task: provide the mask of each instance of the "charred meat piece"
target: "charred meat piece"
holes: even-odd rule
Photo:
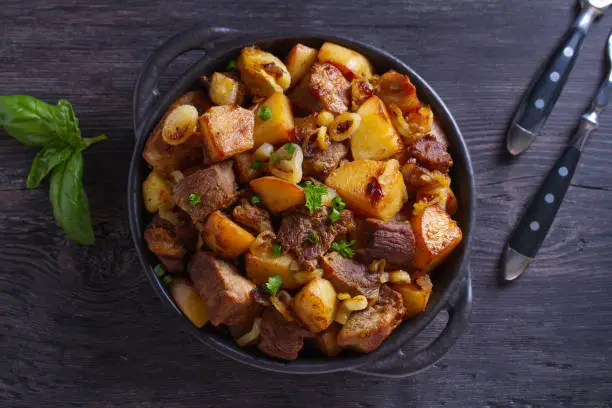
[[[327,219],[329,211],[328,207],[321,207],[311,215],[306,211],[295,212],[284,217],[278,232],[278,239],[284,251],[292,251],[296,256],[303,268],[309,271],[315,269],[317,260],[322,255],[328,250],[335,239],[337,235],[346,233],[354,228],[355,224],[352,212],[348,210],[343,210],[339,219],[335,224]]]
[[[451,156],[447,151],[445,145],[439,142],[432,136],[426,136],[426,137],[413,144],[407,146],[407,155],[416,159],[417,163],[430,170],[437,170],[443,172],[448,172],[449,168],[454,164]]]
[[[309,176],[316,177],[323,180],[331,173],[348,154],[348,148],[342,143],[332,142],[326,150],[318,150],[311,152],[305,152],[305,159],[303,165],[304,176]]]
[[[204,252],[197,252],[191,259],[188,265],[188,271],[195,288],[204,300],[211,323],[216,327],[220,324],[237,325],[248,322],[261,310],[259,305],[255,303],[252,292],[255,286],[251,281],[243,277],[233,265]]]
[[[375,219],[366,219],[365,229],[366,235],[366,245],[363,251],[363,260],[367,263],[380,259],[385,259],[387,263],[401,267],[410,267],[415,250],[415,239],[410,222],[387,222]]]
[[[155,254],[164,268],[169,272],[176,273],[180,273],[184,271],[184,260],[187,250],[177,235],[177,229],[173,224],[163,219],[157,214],[144,232],[144,237],[147,243],[149,250]]]
[[[428,184],[427,180],[431,178],[431,172],[418,164],[415,158],[411,158],[406,161],[406,163],[402,166],[401,171],[403,176],[404,182],[409,193],[415,193],[415,192]]]
[[[347,322],[342,328],[338,335],[338,344],[343,347],[352,347],[361,352],[367,353],[372,351],[379,347],[380,345],[400,323],[405,312],[403,304],[402,295],[387,286],[383,286],[380,291],[379,301],[374,305],[370,306],[362,311],[352,313]]]
[[[254,159],[253,158],[253,154],[249,152],[244,152],[236,155],[232,158],[234,162],[234,169],[238,177],[240,183],[246,184],[253,179],[262,176],[264,172],[264,168],[263,166],[259,169],[254,169],[253,166]]]
[[[237,197],[237,186],[232,168],[232,161],[226,161],[212,166],[203,170],[197,171],[178,182],[174,187],[174,198],[178,206],[189,214],[194,223],[202,221],[212,212],[223,208],[233,202]]]
[[[407,75],[401,74],[392,69],[381,76],[379,80],[376,84],[376,95],[380,97],[387,106],[395,105],[399,107],[402,112],[407,113],[415,110],[419,108],[421,104],[417,96],[416,89]]]
[[[194,135],[186,142],[182,144],[171,146],[164,141],[162,135],[162,130],[167,116],[176,107],[187,104],[190,104],[197,108],[199,114],[204,113],[211,105],[204,91],[192,91],[179,98],[169,109],[153,130],[146,143],[142,155],[145,161],[157,171],[162,177],[169,178],[172,171],[182,170],[200,163],[203,159],[202,146],[202,140]]]
[[[270,214],[265,209],[252,205],[247,199],[242,199],[239,205],[234,208],[232,214],[234,219],[239,223],[259,233],[267,231],[274,231],[270,219]]]
[[[295,321],[288,321],[278,312],[274,309],[270,308],[266,308],[262,315],[261,332],[258,344],[258,349],[270,356],[286,360],[293,360],[297,358],[299,351],[304,347],[304,338],[314,337],[311,333]]]
[[[337,252],[330,252],[322,258],[322,264],[324,272],[324,277],[330,281],[338,292],[343,292],[350,293],[352,296],[363,295],[370,300],[378,298],[380,285],[378,273],[370,273],[365,265],[352,259],[345,258]]]
[[[296,141],[301,141],[308,136],[316,132],[318,128],[316,121],[318,113],[312,113],[311,115],[301,118],[295,118],[294,121],[296,136]]]
[[[315,63],[308,74],[300,84],[292,93],[290,98],[294,105],[299,109],[306,112],[317,112],[323,110],[327,110],[335,114],[339,114],[347,111],[350,105],[351,85],[339,69],[332,65],[327,63]]]

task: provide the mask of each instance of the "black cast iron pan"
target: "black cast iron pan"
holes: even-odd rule
[[[474,176],[468,151],[459,129],[451,114],[435,91],[405,63],[377,48],[351,39],[314,33],[302,34],[255,34],[198,25],[175,36],[159,47],[144,64],[138,76],[133,103],[135,145],[131,162],[128,183],[128,202],[130,229],[140,262],[148,279],[163,303],[175,314],[183,316],[152,269],[158,262],[148,250],[143,238],[143,231],[150,218],[143,206],[141,184],[149,171],[141,156],[144,144],[152,129],[173,101],[196,85],[201,75],[223,70],[230,59],[235,59],[244,46],[253,44],[283,57],[297,41],[317,48],[325,41],[332,41],[362,53],[372,62],[377,73],[391,69],[408,74],[423,102],[429,104],[449,139],[449,150],[455,162],[452,172],[453,189],[457,196],[459,210],[455,217],[464,232],[463,242],[445,263],[436,269],[433,275],[434,288],[427,310],[417,318],[405,322],[376,350],[369,354],[344,353],[333,359],[303,352],[297,360],[288,362],[273,359],[254,350],[237,347],[227,332],[209,325],[197,330],[184,316],[185,328],[197,338],[217,351],[240,362],[267,370],[297,374],[313,374],[340,371],[352,371],[378,376],[401,377],[413,374],[433,364],[447,353],[467,326],[472,302],[471,280],[468,259],[474,222],[475,206]],[[168,91],[162,93],[158,88],[160,77],[172,62],[181,55],[196,49],[201,55],[174,83]],[[446,326],[434,341],[426,345],[418,345],[414,338],[426,328],[437,315],[445,311],[449,314]]]

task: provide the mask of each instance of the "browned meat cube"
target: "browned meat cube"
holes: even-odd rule
[[[302,141],[305,137],[316,132],[318,127],[316,121],[318,113],[312,113],[311,115],[301,118],[295,118],[294,123],[296,135],[296,141]]]
[[[404,75],[392,70],[390,70],[381,76],[379,80],[376,84],[376,95],[380,97],[387,106],[395,105],[399,107],[402,112],[407,113],[418,109],[421,105],[414,86],[407,75]]]
[[[351,86],[350,82],[345,78],[340,70],[331,64],[325,63],[315,63],[310,70],[308,75],[292,93],[290,98],[293,104],[299,109],[306,112],[317,112],[324,109],[336,114],[339,114],[348,110],[350,104]]]
[[[212,162],[217,162],[225,160],[236,154],[253,148],[254,142],[253,136],[254,130],[254,115],[252,111],[243,108],[237,105],[224,105],[210,108],[206,113],[201,116],[199,121],[203,139],[206,158]]]
[[[179,98],[169,109],[153,130],[146,143],[142,155],[145,161],[157,171],[162,177],[169,178],[172,171],[185,169],[201,162],[203,158],[202,149],[202,140],[194,135],[186,142],[182,144],[171,146],[164,141],[162,135],[162,131],[165,119],[172,110],[178,106],[188,104],[195,106],[200,114],[210,107],[210,103],[204,91],[192,91]]]
[[[255,286],[251,281],[243,277],[234,266],[222,260],[217,259],[213,256],[204,252],[197,252],[191,259],[188,265],[188,272],[196,289],[205,302],[210,321],[215,327],[220,324],[237,325],[250,321],[260,310],[251,293]]]
[[[251,152],[244,152],[238,154],[233,157],[234,164],[234,168],[240,182],[241,183],[247,183],[253,179],[260,177],[263,174],[265,166],[262,165],[258,170],[252,167],[254,161],[253,156]]]
[[[410,222],[387,222],[375,219],[366,219],[365,229],[366,235],[366,245],[363,251],[363,260],[367,263],[380,259],[385,259],[388,264],[394,265],[400,267],[410,267],[415,250],[415,239]]]
[[[405,311],[401,294],[386,286],[381,287],[379,301],[374,305],[369,307],[362,311],[352,313],[347,322],[340,331],[338,335],[338,344],[343,347],[352,347],[361,352],[368,353],[378,348],[381,344],[401,322]]]
[[[246,199],[242,199],[240,204],[233,209],[233,218],[239,223],[259,233],[267,231],[274,231],[270,220],[270,214],[265,209],[252,205]]]
[[[370,273],[365,265],[354,260],[342,257],[338,252],[330,252],[321,259],[322,266],[324,271],[324,277],[330,281],[338,292],[343,292],[350,293],[352,296],[363,295],[370,300],[378,298],[380,285],[378,273]]]
[[[177,228],[171,223],[162,219],[159,215],[156,215],[146,229],[144,233],[144,237],[147,243],[149,250],[155,254],[162,265],[168,272],[176,273],[180,273],[184,271],[184,260],[187,250],[177,235]]]
[[[423,167],[418,164],[415,158],[411,158],[402,166],[401,170],[403,177],[408,193],[415,193],[415,192],[428,184],[427,180],[431,179],[431,175],[430,171]]]
[[[278,239],[284,251],[292,251],[296,256],[298,260],[306,270],[313,270],[316,266],[317,259],[328,250],[335,239],[337,235],[345,233],[353,229],[355,225],[353,214],[348,210],[342,210],[340,219],[337,222],[332,224],[327,218],[329,211],[328,207],[321,207],[314,212],[312,216],[305,212],[294,212],[283,218],[278,234]]]
[[[261,332],[258,344],[258,349],[270,356],[286,360],[293,360],[297,358],[299,351],[304,347],[304,338],[308,338],[314,335],[304,328],[295,321],[288,321],[278,312],[274,309],[266,308],[262,315]]]
[[[437,141],[434,137],[426,136],[426,137],[413,144],[407,146],[407,152],[408,156],[415,158],[420,165],[430,170],[437,170],[446,173],[453,164],[452,156],[447,151],[445,145]]]
[[[184,178],[174,186],[174,198],[178,206],[189,214],[194,223],[202,221],[212,212],[223,208],[233,202],[237,197],[237,187],[231,161],[226,161],[196,172]]]
[[[316,177],[323,180],[331,173],[348,154],[348,148],[342,143],[332,142],[326,150],[318,150],[311,152],[305,152],[305,159],[303,163],[303,172],[304,176],[309,176]]]

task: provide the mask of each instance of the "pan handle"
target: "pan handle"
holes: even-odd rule
[[[401,378],[416,374],[437,362],[448,352],[457,341],[468,324],[472,306],[471,268],[468,266],[467,273],[460,283],[458,288],[446,307],[448,314],[448,320],[446,326],[437,338],[426,347],[415,352],[412,347],[404,347],[398,351],[368,365],[359,367],[351,371],[369,375],[391,378]]]
[[[172,62],[181,55],[189,51],[198,50],[208,54],[221,44],[227,41],[234,40],[241,34],[238,30],[222,27],[211,27],[198,24],[172,37],[162,44],[145,62],[138,73],[133,99],[133,129],[139,129],[146,112],[153,106],[160,94],[158,87],[160,77]]]

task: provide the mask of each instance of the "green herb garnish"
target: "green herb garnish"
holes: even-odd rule
[[[282,249],[280,245],[276,244],[274,244],[272,248],[272,251],[274,255],[278,257],[279,256],[281,255]]]
[[[343,240],[332,243],[331,248],[336,251],[342,256],[346,258],[353,258],[354,256],[354,250],[351,248],[355,245],[356,241],[352,241],[348,242],[344,240]]]
[[[172,277],[169,275],[167,274],[163,276],[162,280],[164,284],[169,285],[172,281]]]
[[[254,195],[250,197],[250,200],[251,204],[256,205],[260,204],[262,201],[260,197],[256,195]]]
[[[255,160],[255,161],[252,162],[250,168],[257,171],[261,169],[263,165],[264,164],[260,161]]]
[[[227,65],[227,71],[233,71],[237,69],[237,65],[236,61],[232,59],[232,60],[229,61]]]
[[[154,267],[154,271],[157,276],[160,277],[161,277],[166,274],[166,272],[163,267],[159,264],[158,265]]]
[[[295,152],[296,148],[296,147],[294,144],[290,143],[286,143],[284,146],[285,151],[290,154],[292,154]]]
[[[190,203],[194,206],[199,204],[201,203],[201,199],[200,196],[195,193],[191,193],[188,198]]]
[[[314,232],[310,232],[306,240],[308,242],[314,244],[318,243],[322,240],[321,239],[317,232],[312,231]]]
[[[280,289],[282,285],[282,277],[279,275],[275,275],[270,277],[269,277],[267,281],[263,286],[265,291],[272,296],[275,296]]]
[[[259,109],[258,113],[258,117],[262,120],[266,121],[269,120],[272,116],[272,109],[267,106],[263,106]]]
[[[26,183],[27,188],[36,188],[50,174],[49,194],[55,220],[68,236],[79,244],[90,245],[95,241],[87,197],[82,183],[83,167],[82,151],[95,143],[107,139],[104,134],[93,138],[82,138],[77,117],[70,102],[60,99],[55,106],[26,95],[0,96],[0,124],[8,134],[26,146],[42,148],[34,159]]]
[[[321,184],[316,184],[308,182],[303,185],[306,199],[305,205],[309,210],[310,214],[313,214],[315,210],[322,207],[322,197],[327,194],[327,189],[325,185]]]
[[[337,222],[339,219],[341,215],[341,214],[336,208],[332,208],[328,216],[328,219],[333,223]]]
[[[333,208],[339,211],[342,211],[344,208],[345,210],[346,205],[345,203],[340,196],[338,196],[334,198],[331,203]]]
[[[272,161],[274,163],[279,163],[280,161],[280,157],[278,153],[276,152],[272,152],[270,155],[270,161]]]

